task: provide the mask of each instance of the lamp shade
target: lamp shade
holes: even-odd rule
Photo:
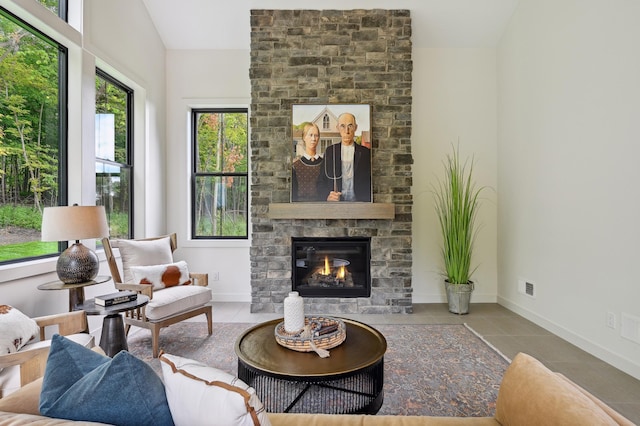
[[[46,207],[43,212],[41,231],[41,241],[64,241],[108,237],[109,231],[104,206],[61,206],[57,207]]]
[[[77,240],[107,237],[109,232],[104,206],[75,206],[46,207],[43,212],[41,231],[41,241],[64,241],[73,240],[77,241],[60,254],[57,262],[56,269],[59,279],[66,284],[72,284],[88,282],[97,276],[99,268],[99,262],[96,254]]]

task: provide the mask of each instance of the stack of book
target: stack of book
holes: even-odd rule
[[[95,304],[106,307],[118,304],[125,303],[136,300],[137,298],[137,293],[132,291],[122,291],[114,293],[98,296],[95,297]]]

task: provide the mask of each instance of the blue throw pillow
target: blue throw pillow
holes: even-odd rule
[[[173,426],[173,422],[169,409],[163,384],[158,375],[144,362],[125,351],[121,351],[112,360],[59,335],[54,335],[52,340],[40,397],[40,411],[43,416],[73,420],[101,422],[121,426],[164,425]]]

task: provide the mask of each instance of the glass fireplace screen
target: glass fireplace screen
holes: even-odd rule
[[[312,297],[369,297],[371,292],[370,259],[370,238],[352,237],[354,238],[292,238],[292,289],[299,292],[301,296]]]

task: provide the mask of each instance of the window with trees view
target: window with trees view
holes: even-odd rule
[[[0,263],[7,263],[57,254],[60,248],[58,242],[40,242],[40,233],[42,211],[46,206],[66,205],[66,122],[65,111],[66,99],[64,85],[67,80],[66,71],[66,49],[0,7]]]
[[[67,21],[67,7],[68,3],[67,0],[36,0],[41,4],[65,21]]]
[[[193,166],[192,170],[192,239],[246,239],[248,235],[248,113],[247,109],[197,109],[192,111]]]
[[[110,236],[114,238],[129,238],[133,237],[132,226],[132,145],[132,119],[133,91],[102,71],[97,69],[95,82],[96,90],[95,110],[96,188],[96,205],[101,205],[105,207],[110,230]]]

